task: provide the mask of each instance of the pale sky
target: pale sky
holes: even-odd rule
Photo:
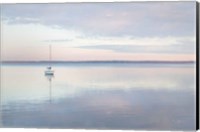
[[[1,4],[1,38],[2,50],[1,54],[2,60],[48,60],[49,44],[52,44],[52,55],[53,60],[71,60],[75,61],[80,60],[151,60],[188,61],[195,60],[195,54],[196,42],[195,38],[196,26],[195,28],[196,20],[195,15],[196,2],[149,2],[115,3],[92,3],[42,4]]]

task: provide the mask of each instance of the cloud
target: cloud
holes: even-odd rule
[[[67,39],[67,36],[66,39],[58,39],[55,41],[61,41],[66,40],[70,42],[71,46],[84,46],[93,45],[91,46],[98,45],[133,45],[146,46],[150,46],[155,45],[153,46],[159,45],[157,46],[174,45],[182,45],[186,44],[187,45],[194,46],[195,42],[195,38],[193,37],[188,36],[184,37],[142,37],[144,38],[138,37],[127,36],[123,37],[110,37],[104,36],[98,37],[100,36],[93,37],[81,36],[81,35],[71,39]],[[51,41],[51,40],[52,39],[48,40]]]
[[[139,2],[127,3],[87,3],[75,4],[71,3],[67,4],[11,4],[13,5],[6,4],[2,5],[2,14],[3,20],[7,20],[8,24],[22,23],[20,24],[34,23],[38,23],[50,26],[57,26],[65,29],[69,29],[78,30],[85,33],[89,35],[106,36],[123,36],[130,35],[138,37],[155,36],[190,36],[195,34],[195,2],[145,2],[147,3]]]
[[[54,56],[58,59],[75,59],[80,60],[81,58],[88,59],[124,59],[137,59],[137,56],[144,56],[143,59],[159,60],[164,59],[164,60],[193,59],[195,50],[195,8],[196,2],[131,2],[127,3],[88,3],[48,4],[1,4],[1,14],[3,41],[5,57],[11,56],[12,60],[17,59],[15,54],[22,53],[23,49],[27,49],[27,52],[32,51],[33,48],[22,48],[25,47],[44,47],[48,44],[51,44],[59,49]],[[38,51],[31,56],[38,56],[34,54],[40,52]],[[69,50],[71,55],[69,57]]]
[[[184,54],[189,54],[194,53],[195,49],[195,38],[189,37],[160,37],[162,38],[157,37],[149,38],[150,37],[142,38],[122,37],[98,37],[94,38],[81,38],[69,41],[72,47],[87,49],[107,50],[116,51],[114,52],[133,53],[161,53]]]
[[[98,45],[94,46],[82,46],[77,48],[93,49],[106,50],[111,50],[116,52],[131,53],[152,53],[167,54],[165,53],[174,54],[189,54],[194,53],[194,47],[190,46],[183,46],[179,45],[169,46],[142,46],[126,45]]]
[[[44,42],[68,42],[73,40],[71,39],[56,39],[52,40],[44,40]]]
[[[27,17],[26,18],[20,17],[14,17],[12,18],[6,17],[1,18],[9,24],[27,24],[40,23],[40,20],[36,18],[33,18],[29,17],[31,18]]]

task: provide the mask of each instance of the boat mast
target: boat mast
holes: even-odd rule
[[[51,68],[51,58],[52,60],[51,51],[51,45],[49,45],[49,65]]]

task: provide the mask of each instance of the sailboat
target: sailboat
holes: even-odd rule
[[[49,65],[45,71],[45,76],[53,76],[54,75],[54,71],[52,70],[51,63],[51,45],[49,45]]]

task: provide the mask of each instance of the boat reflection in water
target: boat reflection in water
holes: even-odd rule
[[[45,74],[45,77],[48,79],[49,83],[49,101],[51,104],[52,100],[52,79],[54,78],[54,74]]]

